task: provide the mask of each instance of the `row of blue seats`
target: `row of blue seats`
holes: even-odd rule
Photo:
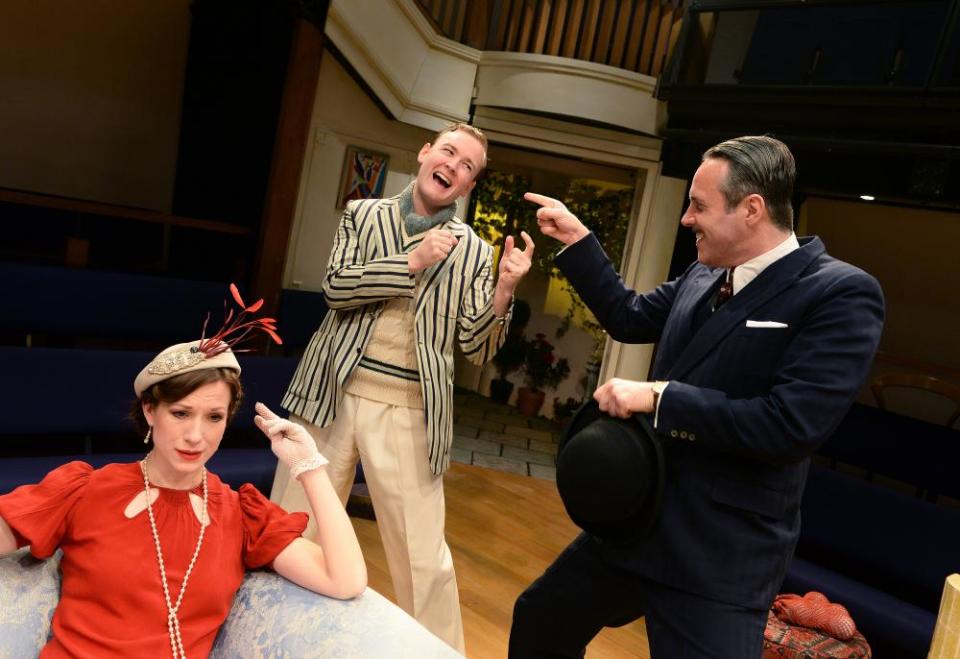
[[[68,433],[94,434],[132,432],[132,426],[126,418],[134,398],[133,381],[137,374],[156,355],[150,352],[138,351],[18,347],[0,346],[2,373],[0,377],[0,435],[34,435]],[[258,356],[239,354],[245,395],[234,425],[240,428],[253,427],[253,402],[260,401],[276,410],[296,367],[296,358]]]
[[[887,659],[923,659],[929,650],[945,577],[960,570],[960,510],[931,502],[852,475],[813,465],[810,471],[802,505],[802,528],[796,555],[788,571],[782,591],[802,594],[814,590],[845,606],[872,647],[875,655]]]
[[[0,262],[0,281],[6,282],[0,289],[0,334],[40,334],[61,337],[93,337],[104,340],[151,342],[160,347],[198,336],[204,319],[210,311],[212,328],[219,327],[223,314],[222,301],[229,297],[227,282],[216,282],[28,264]],[[278,328],[284,340],[283,354],[293,355],[304,347],[327,311],[325,299],[321,293],[284,288],[281,292],[278,313]]]
[[[145,452],[135,453],[103,453],[7,458],[0,460],[0,494],[7,493],[20,486],[39,482],[51,470],[73,461],[83,461],[97,468],[114,463],[128,463],[142,459]],[[221,480],[236,490],[245,483],[251,483],[268,497],[271,491],[277,462],[269,448],[252,449],[236,448],[221,448],[210,460],[207,465]]]
[[[908,484],[932,500],[937,494],[960,500],[960,479],[956,478],[955,465],[960,464],[960,431],[874,407],[857,403],[853,405],[832,436],[819,450],[819,454],[835,462],[856,466],[868,473],[887,477]]]
[[[960,459],[960,431],[856,403],[818,453],[834,466],[845,465],[863,473],[862,478],[814,465],[810,472],[803,502],[801,538],[783,589],[801,593],[817,589],[847,607],[879,657],[923,659],[930,644],[944,581],[949,574],[960,571],[960,510],[950,506],[950,499],[960,499],[960,486],[953,469]],[[887,479],[909,486],[900,490],[892,489]]]
[[[134,395],[132,383],[137,373],[153,356],[153,352],[10,347],[0,347],[0,441],[36,437],[38,442],[51,435],[94,436],[93,450],[60,456],[43,456],[39,445],[35,453],[0,459],[0,493],[9,491],[20,484],[38,481],[53,466],[75,459],[97,462],[133,460],[142,455],[142,445],[127,417]],[[278,412],[281,399],[298,361],[294,358],[239,355],[246,396],[230,431],[253,430],[253,403],[260,400]],[[230,448],[228,434],[212,467],[232,486],[250,481],[269,494],[276,461],[265,441],[262,448]],[[104,456],[97,455],[96,436],[107,435],[129,435],[131,450],[139,453]]]

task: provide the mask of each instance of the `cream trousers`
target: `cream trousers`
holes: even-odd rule
[[[444,537],[445,504],[442,477],[432,474],[428,461],[426,428],[423,410],[385,404],[345,393],[333,425],[320,428],[293,414],[290,419],[308,429],[322,454],[330,461],[327,468],[330,479],[342,502],[346,503],[354,480],[356,463],[360,459],[374,507],[378,526],[399,606],[436,635],[461,653],[465,651],[459,596],[451,554]],[[288,511],[311,512],[299,481],[290,481],[287,467],[279,464],[270,498]],[[317,528],[312,517],[304,535],[311,537]]]

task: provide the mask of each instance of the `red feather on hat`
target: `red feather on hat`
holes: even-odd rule
[[[209,311],[203,323],[200,342],[197,349],[209,358],[228,350],[235,352],[246,352],[250,349],[238,349],[239,345],[252,338],[251,333],[258,331],[265,332],[277,345],[282,345],[282,339],[276,331],[276,320],[272,318],[250,318],[249,315],[257,312],[262,307],[264,300],[261,298],[248,307],[244,302],[236,285],[231,282],[230,291],[234,300],[241,309],[239,313],[235,314],[233,309],[227,309],[227,302],[224,300],[225,316],[224,323],[218,332],[209,338],[205,338],[210,316]]]

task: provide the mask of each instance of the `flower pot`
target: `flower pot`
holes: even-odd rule
[[[490,399],[496,402],[505,404],[508,402],[514,387],[513,383],[504,379],[495,379],[490,381]]]
[[[537,416],[543,404],[545,396],[545,392],[525,387],[518,388],[517,405],[518,411],[522,414],[528,416]]]

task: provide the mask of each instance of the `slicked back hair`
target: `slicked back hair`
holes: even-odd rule
[[[488,148],[488,140],[484,133],[478,128],[466,123],[458,122],[448,125],[436,133],[432,141],[433,145],[437,142],[441,136],[447,133],[462,131],[472,136],[482,145],[484,153],[484,160],[474,175],[475,180],[481,174],[488,164],[488,158],[487,154]]]
[[[725,141],[710,148],[703,155],[702,160],[713,159],[725,160],[729,167],[726,179],[721,185],[721,191],[725,198],[728,211],[750,194],[758,194],[764,198],[770,216],[776,226],[788,231],[793,229],[793,215],[792,198],[796,172],[795,160],[789,149],[783,142],[768,136],[744,136]]]

